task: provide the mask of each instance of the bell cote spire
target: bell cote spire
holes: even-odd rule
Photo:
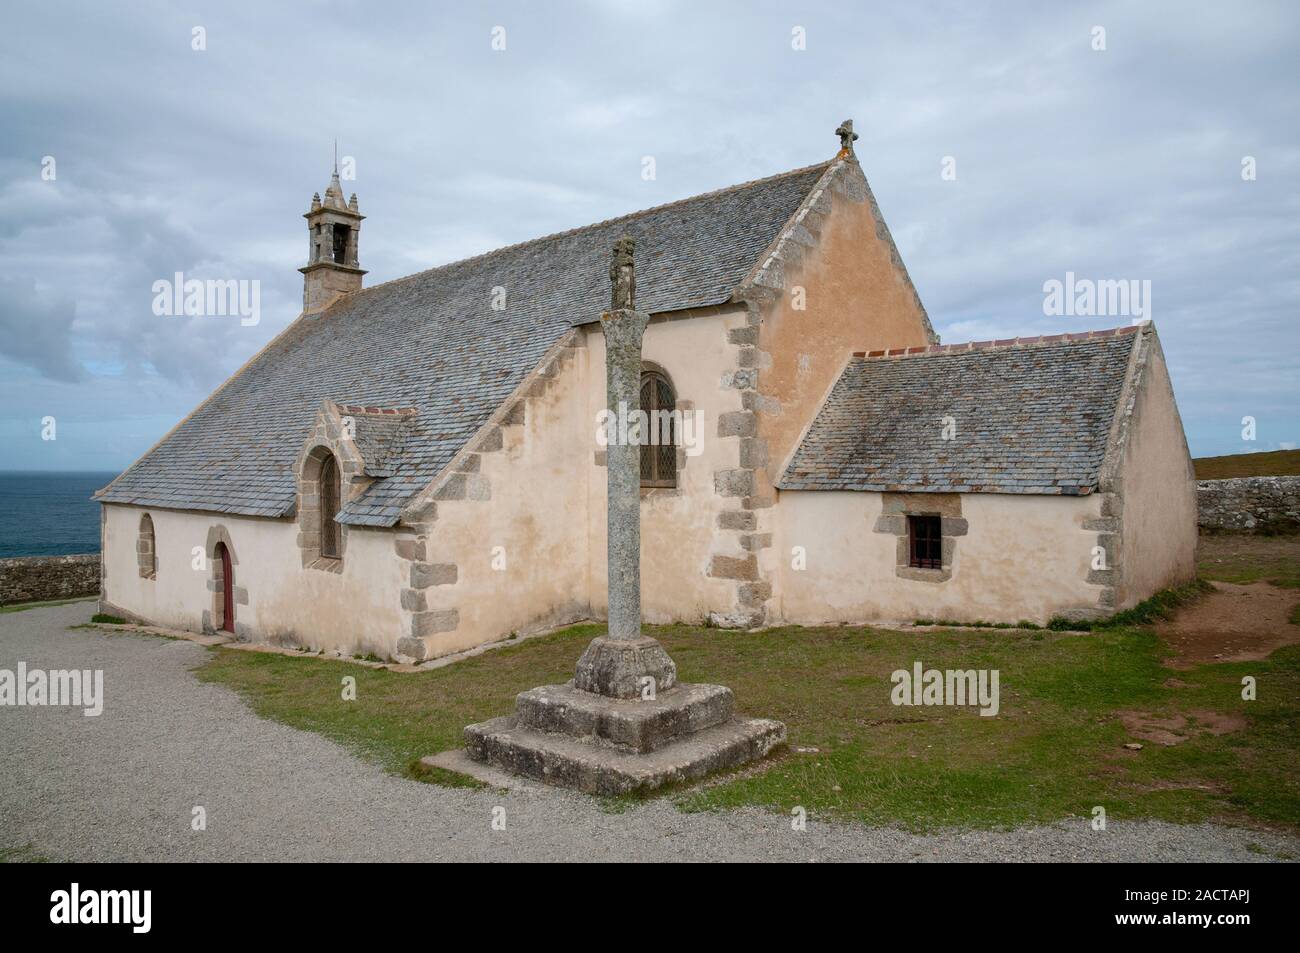
[[[364,271],[358,263],[358,245],[360,224],[364,217],[359,213],[356,193],[345,202],[339,174],[336,145],[333,172],[322,198],[319,192],[313,195],[309,211],[305,213],[309,234],[309,259],[307,265],[299,269],[304,275],[304,312],[322,311],[341,295],[361,290]]]

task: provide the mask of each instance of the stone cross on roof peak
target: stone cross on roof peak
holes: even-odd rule
[[[839,154],[841,157],[854,156],[854,151],[853,142],[861,137],[853,131],[853,119],[845,119],[835,131],[835,133],[840,139],[841,146]]]

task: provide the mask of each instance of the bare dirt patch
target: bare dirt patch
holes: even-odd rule
[[[1289,622],[1289,614],[1300,599],[1300,590],[1279,587],[1263,582],[1240,585],[1222,582],[1212,582],[1215,591],[1178,612],[1174,620],[1157,624],[1156,631],[1175,653],[1166,663],[1173,669],[1186,669],[1205,663],[1261,660],[1280,647],[1300,643],[1300,627]]]
[[[1194,710],[1185,714],[1159,715],[1134,711],[1116,712],[1121,721],[1132,736],[1141,740],[1163,746],[1172,746],[1181,743],[1198,734],[1220,735],[1244,729],[1248,723],[1243,716],[1204,710]]]
[[[1172,746],[1187,740],[1187,736],[1178,732],[1187,725],[1187,719],[1181,715],[1159,716],[1148,713],[1132,711],[1121,711],[1116,713],[1131,736],[1147,742],[1164,746]]]
[[[1196,724],[1197,731],[1214,735],[1221,735],[1245,729],[1247,723],[1246,718],[1240,714],[1232,713],[1224,713],[1197,709],[1189,712]]]

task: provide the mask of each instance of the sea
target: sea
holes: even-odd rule
[[[108,484],[117,474],[109,472],[0,472],[0,557],[60,555],[100,552],[100,505],[90,500],[92,493]]]

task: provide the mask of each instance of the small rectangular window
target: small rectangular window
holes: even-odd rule
[[[908,515],[910,566],[914,568],[942,569],[942,551],[941,518],[936,515]]]

